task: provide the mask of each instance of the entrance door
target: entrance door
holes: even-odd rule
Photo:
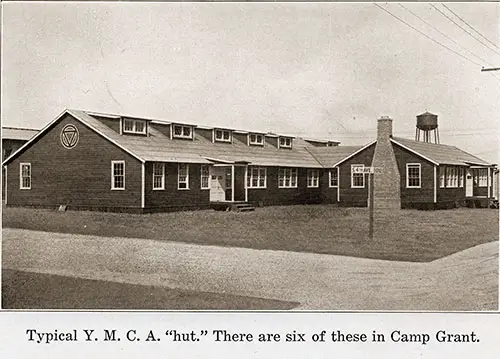
[[[466,197],[472,197],[473,195],[473,174],[472,169],[467,169],[466,176],[465,187],[466,185]]]
[[[211,177],[210,200],[211,202],[225,201],[226,197],[226,172],[224,167],[215,167],[215,165],[212,169]]]

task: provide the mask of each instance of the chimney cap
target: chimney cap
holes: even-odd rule
[[[378,119],[381,120],[392,120],[390,116],[385,115],[383,116],[382,116]]]

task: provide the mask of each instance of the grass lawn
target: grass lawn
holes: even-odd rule
[[[342,208],[326,205],[259,207],[253,212],[242,213],[228,212],[219,212],[211,210],[140,215],[111,213],[44,210],[21,208],[3,208],[3,226],[53,232],[143,238],[164,241],[177,241],[204,244],[333,254],[369,258],[422,262],[434,260],[479,244],[498,240],[498,210],[461,208],[452,210],[432,211],[404,210],[391,213],[376,214],[375,239],[367,239],[368,225],[368,210],[364,208]]]
[[[138,285],[105,281],[76,278],[63,276],[4,269],[2,273],[2,308],[7,309],[130,309],[209,310],[283,310],[295,308],[299,303],[218,293],[201,292],[143,285]]]

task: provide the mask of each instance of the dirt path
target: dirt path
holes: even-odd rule
[[[318,254],[206,246],[128,238],[114,238],[41,232],[6,228],[3,232],[2,257],[4,268],[137,284],[148,284],[203,291],[225,293],[300,302],[300,309],[341,310],[496,310],[498,306],[498,242],[487,243],[449,257],[429,263],[394,262]]]

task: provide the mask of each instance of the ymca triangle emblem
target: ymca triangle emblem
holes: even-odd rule
[[[61,143],[64,147],[70,149],[74,147],[75,147],[78,142],[79,138],[79,134],[77,128],[73,125],[67,125],[62,129],[60,137]]]

